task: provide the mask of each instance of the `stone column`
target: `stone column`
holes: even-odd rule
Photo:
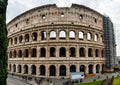
[[[41,57],[40,56],[40,47],[37,46],[37,58]]]
[[[76,57],[79,58],[80,57],[79,52],[79,45],[77,45],[76,50]]]
[[[79,64],[77,64],[76,67],[76,72],[80,72],[79,69]]]
[[[59,65],[56,64],[55,67],[56,65],[56,76],[58,79],[59,75]]]
[[[30,76],[32,72],[31,71],[31,65],[28,65],[28,73]]]
[[[69,47],[68,46],[64,48],[66,48],[66,58],[69,59],[70,58]]]
[[[31,60],[31,48],[29,47],[28,51],[29,49],[29,57]]]
[[[24,65],[22,64],[21,66],[22,70],[22,74],[24,74],[25,68],[24,70]]]
[[[86,47],[85,50],[85,57],[88,58],[88,47]]]
[[[66,66],[66,77],[69,77],[70,75],[70,68],[69,70],[70,66],[68,64],[64,66]]]
[[[40,74],[39,69],[39,65],[37,63],[36,68],[36,75],[39,76]]]
[[[94,64],[93,67],[93,73],[96,74],[96,64]]]
[[[88,65],[85,65],[86,70],[85,68],[85,74],[87,74],[89,70],[88,67]]]

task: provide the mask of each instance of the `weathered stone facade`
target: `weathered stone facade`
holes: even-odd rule
[[[102,15],[99,13],[87,7],[81,5],[71,4],[73,5],[69,8],[66,7],[60,8],[53,4],[54,5],[47,5],[35,8],[28,11],[18,16],[8,23],[7,27],[8,29],[8,36],[9,40],[8,55],[9,58],[8,63],[8,68],[10,72],[14,72],[16,73],[33,75],[45,77],[59,78],[63,76],[67,79],[70,75],[70,72],[78,72],[82,71],[86,73],[100,73],[103,69],[105,65],[104,47],[103,38],[103,24]]]

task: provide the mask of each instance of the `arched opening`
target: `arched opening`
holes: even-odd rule
[[[49,72],[50,72],[49,75],[51,76],[55,76],[56,74],[56,67],[53,65],[51,65],[49,69],[50,69]]]
[[[50,50],[50,57],[55,57],[55,53],[56,51],[54,47],[51,47]]]
[[[13,72],[16,72],[16,65],[14,63],[13,68]]]
[[[55,31],[51,31],[50,34],[50,38],[51,40],[56,39],[56,32]]]
[[[9,64],[9,71],[11,71],[11,64]]]
[[[98,41],[98,35],[96,35],[98,34],[94,35],[94,41]]]
[[[19,50],[18,53],[18,57],[21,58],[22,56],[22,50]]]
[[[61,47],[59,53],[61,58],[62,57],[66,57],[66,49],[63,47]]]
[[[105,64],[102,64],[102,72],[106,71],[105,70]]]
[[[91,33],[87,33],[87,40],[91,40]]]
[[[46,49],[45,48],[41,48],[40,53],[40,57],[46,57]]]
[[[85,65],[81,65],[80,68],[80,72],[84,72],[85,74]]]
[[[96,73],[99,73],[100,71],[100,65],[98,63],[96,66]]]
[[[37,33],[35,31],[32,35],[32,37],[33,41],[37,41]]]
[[[44,65],[41,65],[40,68],[40,74],[41,76],[45,76],[46,70]]]
[[[88,57],[93,57],[92,52],[92,48],[89,48],[88,51]]]
[[[88,67],[89,71],[89,74],[93,74],[93,65],[91,63]]]
[[[104,57],[104,50],[101,51],[101,56]]]
[[[11,37],[11,45],[13,45],[13,39]]]
[[[28,74],[28,65],[24,65],[24,74]]]
[[[36,67],[37,66],[33,65],[31,67],[31,73],[32,75],[36,75]]]
[[[14,52],[14,58],[16,58],[16,54],[17,54],[15,49]]]
[[[82,40],[83,40],[84,37],[84,33],[80,31],[79,34],[79,39]]]
[[[84,48],[80,48],[79,51],[80,58],[81,57],[85,57],[85,49]]]
[[[70,31],[69,34],[69,38],[71,39],[75,39],[75,32],[74,31]]]
[[[29,42],[29,34],[26,34],[25,37],[25,42]]]
[[[12,52],[10,51],[9,57],[12,58]]]
[[[21,73],[22,71],[21,65],[18,65],[18,73]]]
[[[43,31],[41,33],[41,40],[46,40],[46,33],[47,32]]]
[[[95,56],[98,57],[99,57],[99,50],[97,48],[95,51]]]
[[[66,37],[66,32],[64,31],[60,31],[59,36],[60,39],[65,39]]]
[[[76,52],[74,47],[71,47],[70,50],[70,57],[75,57],[76,55],[75,56]]]
[[[22,43],[23,37],[24,36],[20,36],[19,39],[19,43]]]
[[[36,48],[33,48],[32,51],[32,57],[37,57],[37,52]]]
[[[17,44],[17,37],[14,38],[14,43]]]
[[[62,65],[61,65],[59,69],[60,73],[59,71],[60,74],[58,75],[62,76],[66,76],[66,66]]]
[[[27,49],[25,49],[25,57],[28,58],[29,56],[29,50]]]
[[[71,65],[70,68],[70,72],[76,72],[76,66],[75,65]]]

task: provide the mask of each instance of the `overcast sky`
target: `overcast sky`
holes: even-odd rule
[[[8,0],[7,18],[7,22],[8,22],[14,18],[16,16],[32,8],[39,6],[48,4],[52,4],[54,3],[59,7],[70,7],[72,3],[74,3],[84,5],[93,9],[101,13],[101,14],[105,14],[105,15],[109,16],[114,24],[115,33],[116,37],[117,49],[117,55],[120,56],[120,44],[119,46],[120,40],[120,22],[119,24],[120,20],[120,0]]]

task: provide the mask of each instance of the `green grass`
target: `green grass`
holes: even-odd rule
[[[120,77],[115,77],[113,81],[113,85],[120,85]]]
[[[75,85],[101,85],[103,81],[104,80],[100,80],[98,81],[90,82],[77,84]]]

